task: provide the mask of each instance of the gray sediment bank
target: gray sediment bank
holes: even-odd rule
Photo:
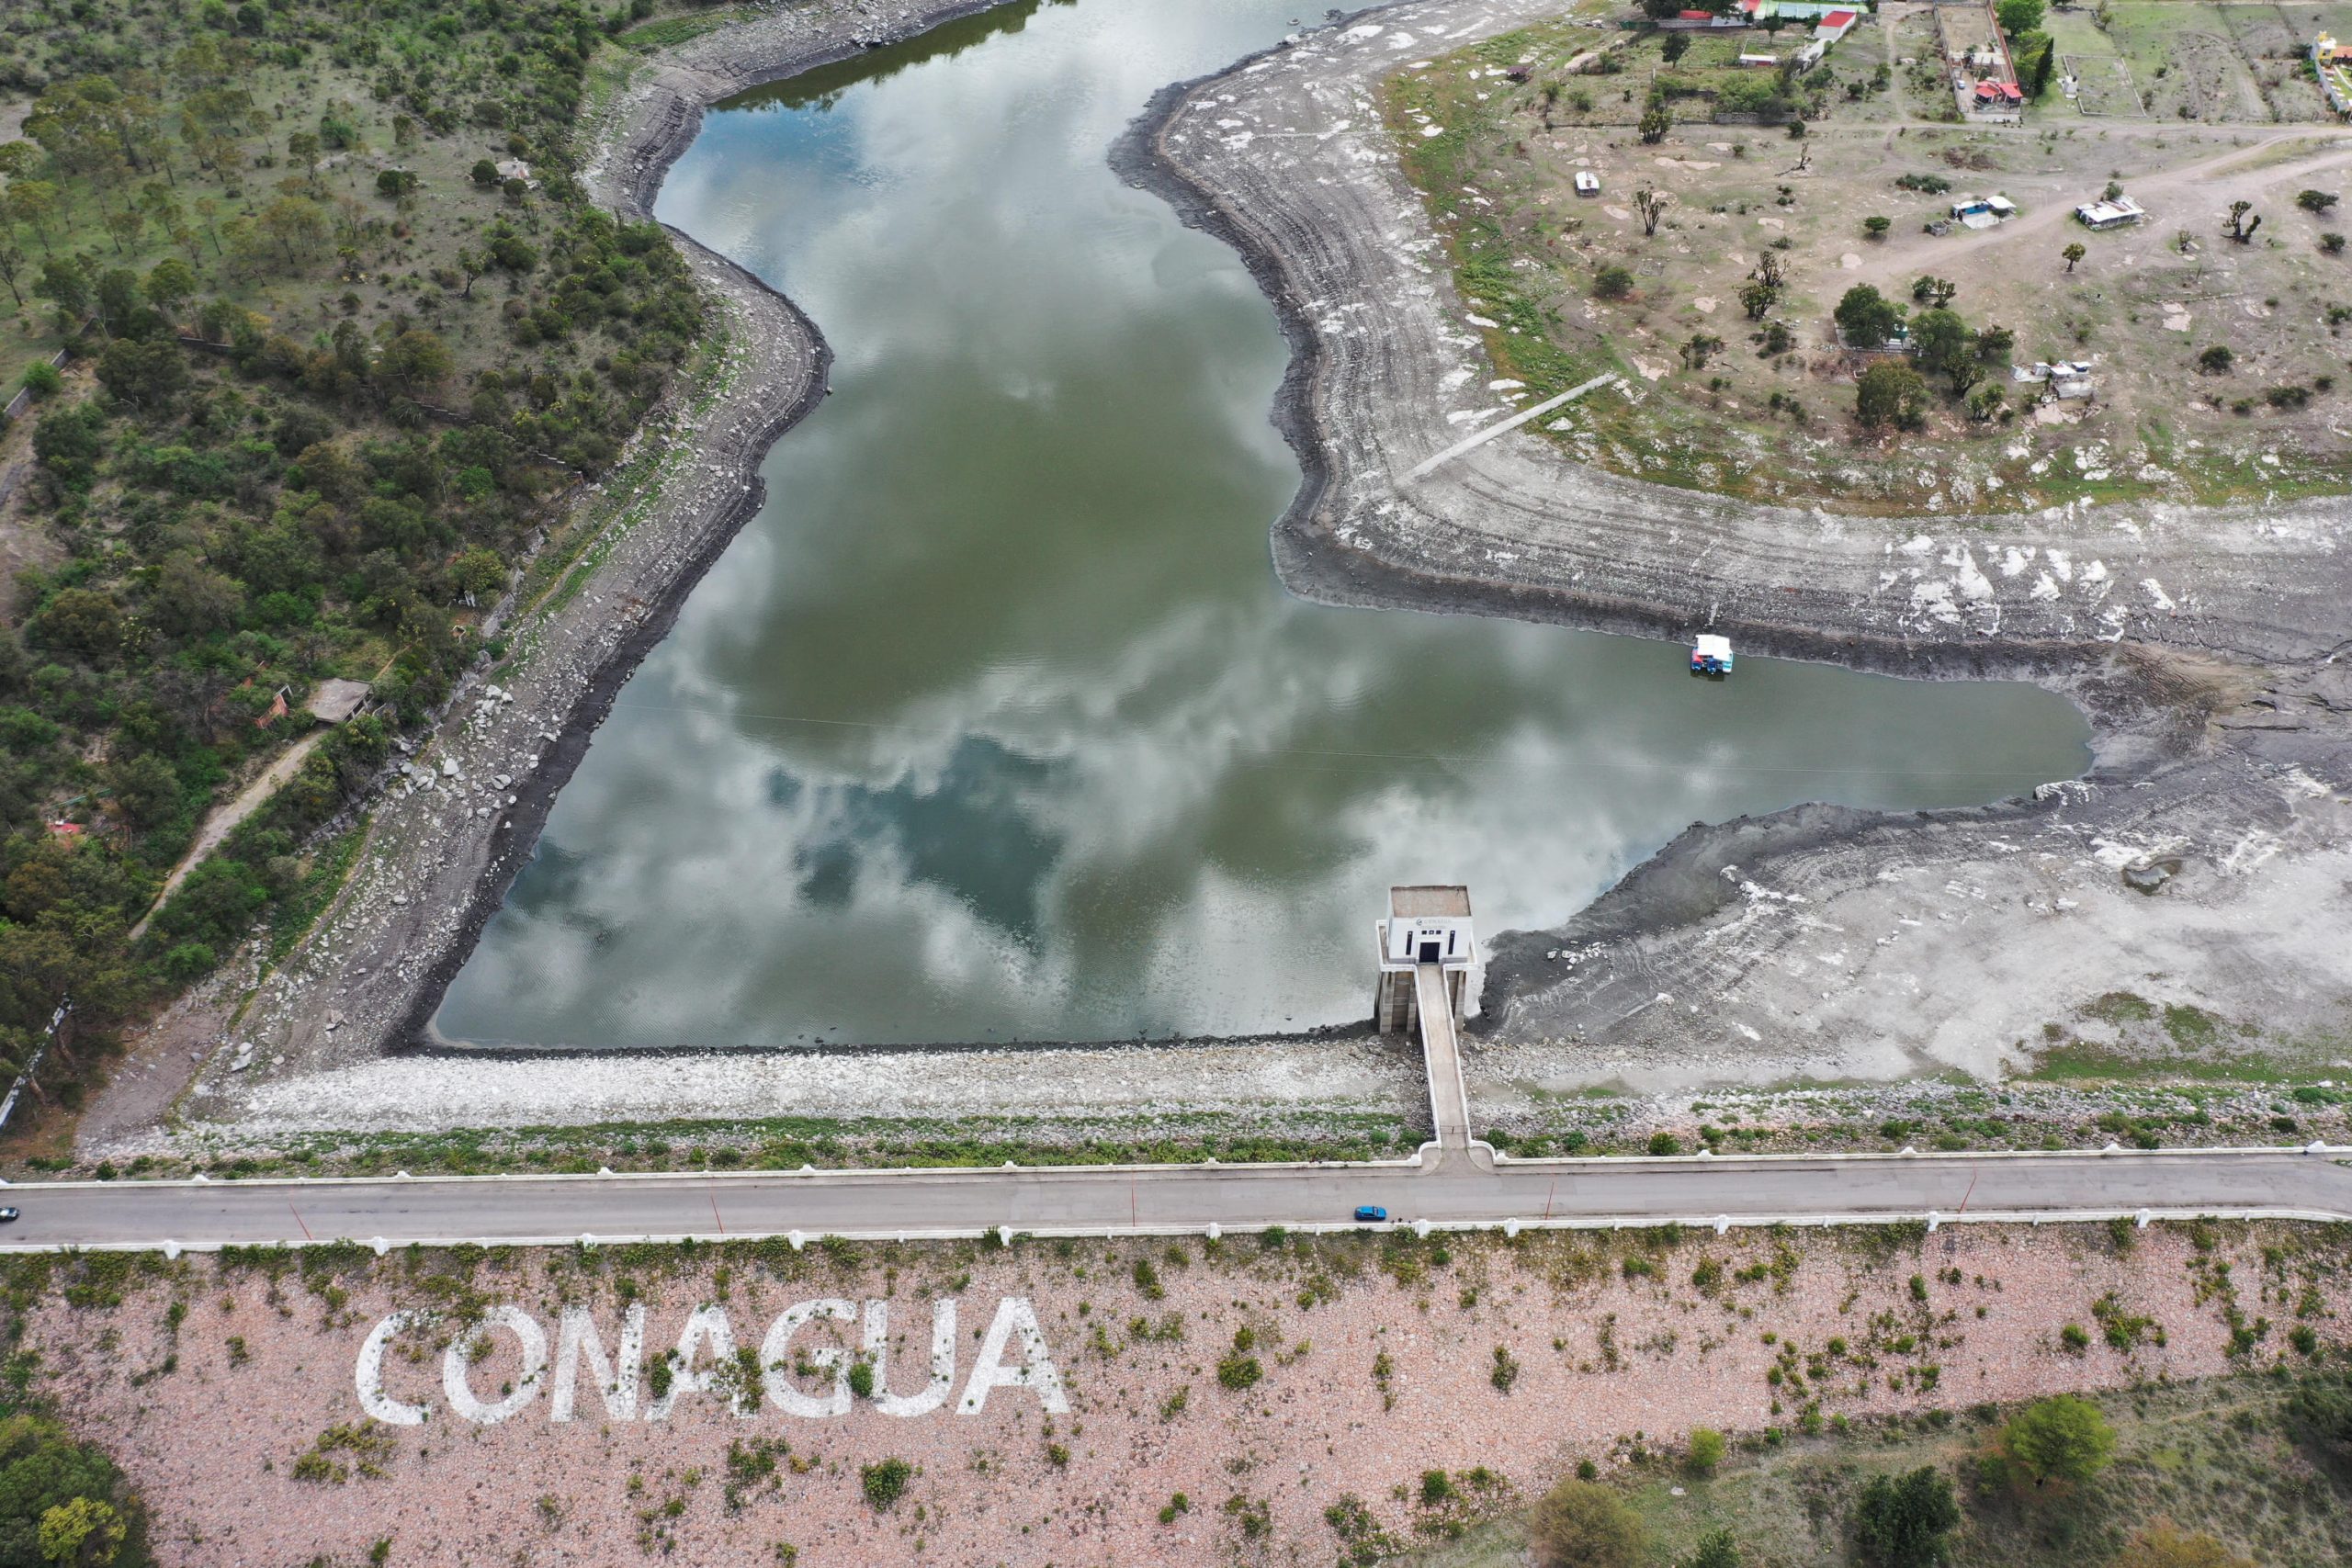
[[[2333,1030],[2352,966],[2303,936],[2342,896],[2347,689],[2326,662],[2344,642],[2352,504],[2332,499],[2198,512],[2164,504],[2059,508],[2007,517],[1869,518],[1731,501],[1585,469],[1527,433],[1499,437],[1417,479],[1410,470],[1459,434],[1444,419],[1487,368],[1433,230],[1390,144],[1374,96],[1380,78],[1408,60],[1504,31],[1555,9],[1541,0],[1429,0],[1367,12],[1159,96],[1114,156],[1123,173],[1239,251],[1275,304],[1295,355],[1276,416],[1309,478],[1274,533],[1277,569],[1294,592],[1330,603],[1504,615],[1656,637],[1725,631],[1744,649],[1913,676],[2030,679],[2067,694],[2093,716],[2098,762],[2086,779],[1987,807],[1896,816],[1816,807],[1689,830],[1557,931],[1507,933],[1492,944],[1479,1036],[1560,1043],[1551,1073],[1564,1084],[1679,1066],[1687,1075],[1996,1069],[2096,996],[2132,985],[2292,1037]],[[2151,892],[2122,876],[2177,863]]]

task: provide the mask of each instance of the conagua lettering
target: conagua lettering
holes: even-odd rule
[[[857,1399],[857,1367],[865,1368],[866,1400],[882,1415],[903,1418],[928,1415],[948,1405],[957,1372],[957,1303],[953,1298],[933,1302],[928,1376],[910,1389],[893,1389],[888,1302],[826,1298],[792,1304],[772,1321],[759,1345],[757,1382],[743,1376],[732,1324],[724,1306],[703,1305],[686,1314],[662,1379],[649,1378],[644,1365],[648,1312],[640,1302],[626,1308],[609,1347],[589,1307],[565,1307],[556,1326],[551,1369],[548,1330],[521,1307],[504,1303],[490,1309],[449,1340],[442,1355],[441,1402],[457,1418],[483,1427],[505,1422],[548,1393],[551,1422],[601,1417],[611,1422],[666,1422],[684,1401],[698,1397],[723,1402],[737,1418],[755,1418],[764,1404],[798,1419],[822,1419],[848,1415]],[[1035,1393],[1046,1414],[1068,1411],[1066,1389],[1031,1303],[1026,1298],[1001,1298],[954,1408],[958,1416],[980,1415],[996,1388]],[[394,1396],[384,1388],[384,1358],[398,1336],[430,1328],[431,1314],[404,1310],[391,1313],[373,1326],[358,1352],[354,1381],[363,1413],[386,1426],[418,1426],[435,1415],[435,1406]],[[477,1363],[499,1336],[514,1341],[520,1367],[490,1398],[474,1383]],[[834,1326],[826,1334],[803,1334],[820,1322]]]

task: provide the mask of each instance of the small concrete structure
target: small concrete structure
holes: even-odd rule
[[[2090,362],[2038,362],[2030,367],[2013,367],[2013,380],[2023,383],[2046,384],[2054,398],[2068,400],[2086,399],[2095,395],[2094,367]]]
[[[2352,47],[2340,44],[2331,34],[2319,34],[2309,51],[2319,82],[2332,109],[2340,116],[2352,118]]]
[[[1951,218],[1973,229],[1989,228],[2015,217],[2018,209],[2007,197],[1997,195],[1983,197],[1964,197],[1952,203],[1950,209]]]
[[[1385,1034],[1412,1031],[1419,1022],[1414,972],[1421,965],[1434,965],[1442,974],[1453,1019],[1461,1018],[1465,976],[1476,958],[1467,887],[1457,886],[1393,886],[1389,917],[1375,923],[1379,978],[1375,1007],[1377,1027]]]
[[[1574,175],[1574,190],[1578,197],[1597,197],[1600,191],[1600,182],[1597,174],[1589,169],[1578,169]]]
[[[2075,210],[2078,220],[2093,231],[2104,231],[2138,222],[2145,216],[2144,209],[2130,197],[2124,196],[2078,206]]]
[[[341,679],[330,679],[320,683],[306,704],[306,712],[325,724],[342,724],[355,715],[366,702],[372,689],[368,682]]]

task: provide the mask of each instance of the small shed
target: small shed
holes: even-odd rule
[[[345,722],[364,705],[372,690],[368,682],[342,679],[330,679],[320,683],[306,704],[306,711],[321,722],[336,725]]]
[[[1834,42],[1841,39],[1859,24],[1860,14],[1854,10],[1841,9],[1832,11],[1821,17],[1815,29],[1815,38],[1828,42]]]
[[[2075,216],[2087,227],[2095,231],[2104,231],[2138,222],[2145,216],[2144,209],[2134,200],[2127,196],[2077,206]]]
[[[1597,197],[1600,192],[1600,183],[1597,174],[1589,169],[1578,169],[1574,175],[1574,188],[1578,197]]]

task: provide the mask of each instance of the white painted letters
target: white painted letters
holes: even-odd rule
[[[888,1388],[888,1303],[873,1299],[865,1303],[864,1353],[873,1371],[873,1404],[884,1415],[901,1417],[924,1416],[943,1406],[952,1391],[956,1350],[956,1303],[952,1297],[933,1303],[931,1371],[930,1381],[920,1393],[907,1396],[893,1394]]]
[[[482,1425],[496,1425],[517,1413],[536,1396],[547,1368],[548,1346],[544,1330],[526,1313],[509,1303],[490,1308],[475,1325],[454,1339],[445,1352],[443,1373],[444,1392],[452,1411],[465,1420]],[[474,1348],[482,1337],[499,1327],[513,1333],[522,1348],[522,1370],[497,1404],[484,1404],[477,1398],[469,1381]]]
[[[645,1421],[666,1421],[679,1398],[689,1393],[722,1390],[729,1393],[735,1415],[744,1418],[757,1414],[757,1391],[743,1387],[735,1367],[736,1347],[725,1308],[704,1305],[690,1314],[684,1326],[673,1359],[670,1386],[645,1409]],[[695,1366],[696,1354],[707,1343],[712,1364],[698,1371]]]
[[[636,1417],[647,1313],[643,1303],[631,1303],[625,1314],[618,1345],[616,1365],[608,1361],[588,1308],[578,1305],[566,1307],[561,1315],[555,1365],[550,1419],[560,1424],[573,1420],[577,1377],[582,1357],[602,1397],[607,1417],[622,1423]]]
[[[1068,1404],[1060,1373],[1051,1359],[1041,1327],[1026,1298],[1004,1298],[984,1340],[957,1410],[959,1415],[980,1415],[991,1388],[1021,1386],[1037,1393],[1046,1413],[1067,1413]],[[1017,1333],[1022,1344],[1023,1366],[1006,1369],[1001,1362],[1010,1339]]]
[[[610,1357],[590,1308],[575,1304],[563,1308],[557,1330],[549,1419],[564,1425],[579,1420],[580,1380],[589,1378],[610,1422],[667,1421],[685,1395],[723,1393],[739,1419],[757,1416],[763,1400],[796,1419],[846,1416],[855,1405],[849,1336],[863,1318],[857,1358],[871,1370],[870,1404],[880,1415],[901,1418],[928,1415],[948,1406],[956,1375],[958,1305],[953,1298],[933,1302],[929,1377],[910,1393],[891,1391],[889,1302],[824,1298],[792,1304],[774,1320],[762,1341],[757,1377],[751,1376],[724,1307],[704,1304],[685,1316],[675,1348],[653,1376],[667,1385],[650,1400],[644,1397],[647,1309],[640,1302],[627,1308]],[[503,1303],[488,1310],[447,1346],[442,1360],[442,1390],[449,1411],[462,1421],[485,1426],[504,1423],[529,1404],[550,1380],[548,1331],[521,1307]],[[1016,1297],[1001,1299],[954,1410],[964,1416],[983,1414],[992,1390],[1015,1388],[1035,1395],[1046,1414],[1067,1413],[1068,1393],[1031,1302]],[[372,1327],[358,1352],[354,1381],[362,1412],[386,1426],[413,1427],[432,1417],[430,1405],[397,1399],[383,1387],[384,1359],[393,1338],[437,1321],[428,1310],[393,1311]],[[477,1357],[485,1337],[501,1330],[514,1337],[520,1365],[492,1402],[476,1392]],[[819,1320],[839,1325],[796,1348],[795,1339]],[[820,1379],[820,1393],[803,1386]]]
[[[844,1415],[851,1406],[850,1367],[840,1348],[830,1345],[808,1349],[800,1354],[814,1370],[832,1372],[833,1387],[821,1398],[806,1393],[792,1379],[790,1342],[802,1327],[818,1318],[845,1323],[856,1321],[857,1306],[848,1300],[830,1298],[793,1304],[775,1319],[763,1342],[762,1352],[763,1381],[769,1399],[787,1414],[805,1418],[821,1418]]]
[[[424,1423],[429,1414],[427,1407],[393,1399],[382,1389],[382,1360],[390,1337],[415,1324],[417,1314],[405,1311],[391,1313],[373,1328],[361,1347],[356,1368],[356,1391],[363,1412],[373,1420],[390,1426],[413,1426]]]

